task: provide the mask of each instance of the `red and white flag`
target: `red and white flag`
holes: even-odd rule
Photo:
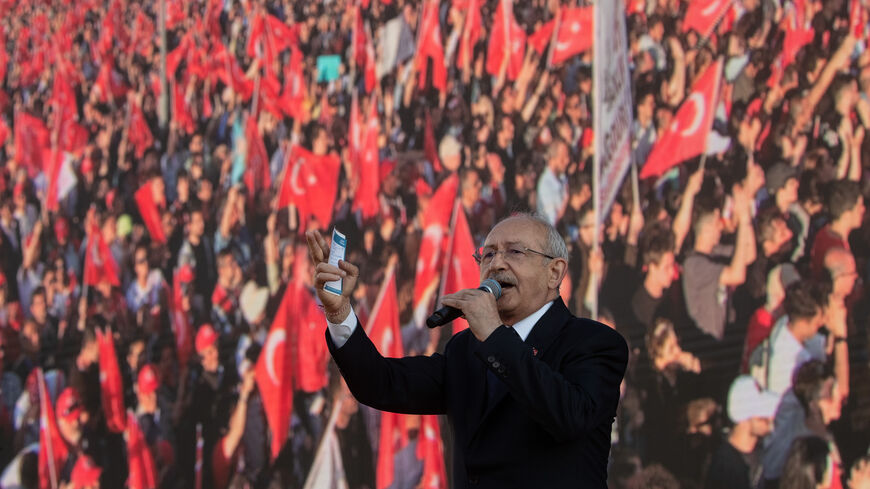
[[[556,38],[556,44],[553,49],[552,64],[558,65],[575,55],[584,52],[592,47],[593,39],[593,7],[563,8],[559,31]]]
[[[514,80],[518,77],[521,70],[525,53],[526,35],[524,30],[516,21],[513,15],[511,0],[500,0],[491,25],[487,55],[486,69],[488,73],[497,77],[505,60],[505,56],[509,56],[507,70],[507,76],[510,80]]]
[[[683,23],[683,31],[686,32],[693,29],[703,38],[709,37],[715,27],[723,18],[732,5],[733,0],[690,0]]]
[[[719,97],[722,75],[723,62],[718,60],[709,66],[706,70],[694,83],[690,92],[678,110],[671,125],[655,144],[642,168],[639,176],[641,179],[659,176],[683,161],[700,155],[705,151],[707,138],[711,130]]]
[[[44,122],[39,118],[25,112],[20,111],[15,114],[14,123],[14,141],[15,157],[18,163],[27,168],[32,177],[43,170],[43,148],[50,148],[50,134]]]
[[[124,394],[121,375],[119,368],[112,332],[108,330],[104,332],[97,329],[97,339],[99,347],[99,375],[102,405],[108,428],[115,433],[122,433],[126,427],[126,414],[124,406]]]
[[[398,301],[394,266],[389,266],[382,286],[368,322],[367,334],[382,356],[394,358],[398,358],[404,356],[399,321]],[[395,455],[407,443],[407,435],[404,426],[402,415],[386,411],[381,413],[380,437],[376,469],[376,489],[383,489],[391,485],[394,477],[394,461]]]
[[[377,215],[379,211],[379,205],[378,194],[380,186],[379,175],[379,157],[378,138],[380,131],[376,100],[373,95],[369,100],[369,115],[366,123],[365,134],[357,166],[359,182],[354,199],[353,209],[361,211],[363,219],[368,219]]]
[[[140,428],[137,419],[132,410],[127,412],[127,429],[126,436],[127,440],[128,462],[129,469],[127,482],[129,489],[154,489],[158,487],[157,482],[157,472],[154,457]]]
[[[304,119],[304,102],[306,94],[303,70],[303,56],[301,50],[294,48],[291,53],[290,62],[284,67],[284,84],[280,100],[283,110],[286,115],[295,119]]]
[[[287,437],[293,404],[293,375],[291,349],[291,326],[295,313],[293,305],[296,288],[291,283],[287,288],[277,311],[256,366],[255,375],[259,391],[261,395],[271,437],[271,455],[273,460],[278,455]]]
[[[419,487],[423,489],[447,489],[446,465],[444,460],[443,445],[440,433],[439,418],[434,415],[422,415],[416,455],[423,463],[423,473]]]
[[[46,203],[48,210],[57,211],[59,207],[59,202],[64,199],[75,186],[77,182],[77,178],[72,167],[72,158],[70,154],[60,151],[53,151],[48,149],[45,158],[50,158],[50,163],[48,173],[48,185],[46,199]]]
[[[105,280],[115,286],[120,286],[120,281],[118,277],[118,268],[109,248],[103,238],[99,223],[93,215],[89,215],[86,219],[87,239],[87,244],[83,275],[83,280],[85,285],[92,286],[98,285],[101,281]]]
[[[163,230],[161,213],[165,206],[165,197],[162,192],[162,185],[156,185],[156,177],[148,181],[139,188],[134,194],[134,198],[143,221],[153,240],[162,244],[166,243],[166,237]]]
[[[41,368],[36,368],[40,407],[39,441],[38,464],[39,489],[57,489],[60,484],[61,471],[68,457],[69,450],[59,431],[54,409],[46,386],[43,372]]]
[[[422,327],[431,307],[438,286],[443,259],[445,253],[450,220],[458,190],[458,177],[455,173],[442,182],[429,202],[423,216],[423,235],[416,265],[416,270],[413,301],[415,326]]]
[[[438,14],[438,1],[427,1],[424,7],[419,45],[418,44],[417,60],[419,71],[418,85],[421,89],[425,87],[426,80],[428,73],[428,59],[431,59],[433,68],[432,81],[433,86],[442,92],[446,90],[447,76],[443,45]]]
[[[868,19],[867,10],[862,0],[850,0],[850,8],[849,27],[850,31],[857,39],[861,40],[865,39]]]
[[[475,248],[464,208],[457,199],[454,210],[454,222],[448,254],[446,255],[443,294],[452,294],[460,290],[477,287],[480,279],[480,270],[473,256]],[[468,328],[466,320],[458,317],[453,323],[453,334]]]
[[[297,206],[302,222],[307,222],[308,217],[312,215],[324,226],[331,222],[336,193],[338,188],[338,180],[341,163],[339,157],[334,154],[318,156],[295,144],[288,152],[288,162],[285,166],[285,171],[278,202],[279,209],[291,204]]]
[[[146,121],[140,106],[132,101],[127,102],[130,104],[130,117],[128,135],[129,142],[133,145],[136,158],[142,158],[146,150],[154,145],[154,137]]]

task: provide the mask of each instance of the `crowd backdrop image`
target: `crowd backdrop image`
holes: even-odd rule
[[[481,273],[475,254],[495,224],[516,212],[531,212],[553,225],[568,245],[568,271],[558,290],[575,316],[597,319],[625,337],[630,354],[611,434],[607,484],[614,489],[870,488],[870,289],[870,226],[864,204],[870,193],[870,0],[0,0],[0,489],[190,489],[261,488],[435,489],[453,487],[454,439],[446,417],[380,412],[356,401],[329,354],[326,323],[305,232],[347,236],[346,260],[361,268],[351,299],[358,320],[383,356],[434,355],[468,325],[462,318],[435,330],[423,326],[444,295],[479,286]]]

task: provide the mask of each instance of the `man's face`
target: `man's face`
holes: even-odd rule
[[[30,310],[32,315],[34,319],[41,324],[45,323],[47,318],[46,307],[46,302],[44,294],[37,294],[32,297]]]
[[[502,285],[502,294],[497,303],[501,319],[507,324],[512,324],[530,315],[558,295],[558,288],[561,273],[554,269],[553,263],[558,262],[527,251],[519,255],[508,250],[523,250],[527,248],[544,253],[550,253],[545,244],[545,234],[540,224],[523,217],[518,217],[506,220],[496,225],[486,238],[485,247],[497,251],[490,263],[481,265],[480,279],[494,279]]]
[[[140,249],[136,251],[134,259],[134,267],[137,277],[143,279],[148,276],[149,269],[147,256],[147,252],[143,249]]]
[[[217,346],[211,345],[204,349],[201,353],[202,361],[202,365],[203,369],[207,372],[214,372],[218,370],[219,363]]]
[[[201,212],[194,212],[191,214],[190,227],[190,234],[197,237],[201,237],[204,232],[204,221],[203,216]]]
[[[786,183],[785,186],[778,191],[778,195],[782,200],[785,204],[790,205],[798,201],[798,195],[799,183],[796,178],[789,178]]]
[[[570,163],[570,156],[568,148],[566,144],[558,144],[556,153],[554,157],[556,171],[563,175]]]
[[[784,219],[775,219],[772,223],[774,228],[771,240],[774,249],[778,251],[782,250],[790,241],[793,236],[793,234]]]
[[[652,274],[654,279],[657,284],[666,289],[671,286],[674,277],[675,263],[674,255],[671,251],[663,254],[658,263],[651,263],[649,266],[649,273]]]
[[[128,352],[127,359],[128,364],[132,372],[137,372],[138,368],[141,363],[141,359],[144,352],[145,347],[143,341],[135,341],[130,347]]]

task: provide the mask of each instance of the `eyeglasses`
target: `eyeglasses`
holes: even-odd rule
[[[537,254],[548,259],[555,259],[555,257],[526,247],[510,247],[503,250],[497,250],[493,248],[482,247],[477,249],[472,256],[480,266],[488,266],[497,254],[501,253],[505,261],[512,263],[517,263],[521,262],[527,258],[529,253]]]

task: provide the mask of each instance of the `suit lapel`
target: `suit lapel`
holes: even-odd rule
[[[559,332],[571,317],[570,313],[561,298],[557,298],[552,306],[539,320],[534,326],[524,343],[533,349],[533,354],[539,359],[543,358],[543,354],[556,338]],[[484,364],[481,373],[474,381],[475,385],[480,387],[480,394],[474,396],[476,403],[472,408],[474,413],[481,413],[477,423],[473,425],[470,431],[473,436],[493,410],[497,406],[507,397],[509,391],[505,383],[493,378],[495,386],[488,385],[487,378],[487,368]],[[495,394],[492,402],[488,402],[488,388],[495,388]],[[469,418],[469,420],[475,419],[473,414]]]

